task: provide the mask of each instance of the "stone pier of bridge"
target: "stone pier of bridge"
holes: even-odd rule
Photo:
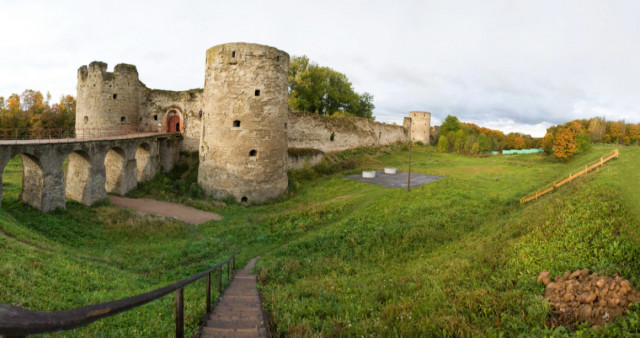
[[[177,134],[149,133],[118,138],[77,141],[72,139],[42,140],[0,141],[0,204],[2,200],[2,175],[7,164],[14,156],[20,156],[23,164],[22,187],[19,199],[39,210],[46,212],[65,207],[67,199],[77,201],[86,205],[91,205],[104,199],[107,193],[122,195],[136,187],[137,183],[146,181],[153,177],[158,170],[167,172],[173,168],[179,157],[181,136]],[[63,167],[66,158],[66,171]]]

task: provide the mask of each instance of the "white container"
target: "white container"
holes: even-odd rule
[[[395,167],[391,168],[384,167],[386,168],[384,168],[384,172],[385,174],[389,174],[391,175],[396,174],[396,169]]]
[[[376,176],[376,171],[366,171],[366,170],[362,172],[362,177],[365,178],[375,178]]]

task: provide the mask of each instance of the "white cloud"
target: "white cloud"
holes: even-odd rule
[[[357,91],[374,94],[377,120],[401,123],[410,110],[430,110],[434,125],[451,113],[463,120],[507,131],[539,133],[546,126],[602,114],[610,120],[624,119],[630,122],[640,122],[640,64],[636,61],[640,52],[640,19],[640,2],[575,0],[559,1],[403,1],[391,3],[387,1],[253,1],[231,2],[209,1],[67,1],[63,4],[46,1],[0,1],[3,17],[0,21],[0,46],[0,95],[5,96],[29,88],[52,92],[54,97],[75,92],[77,67],[95,60],[106,61],[110,68],[121,62],[136,64],[141,80],[153,88],[180,90],[203,86],[204,78],[204,56],[207,48],[221,43],[243,41],[271,45],[295,55],[305,54],[315,61],[347,74]]]

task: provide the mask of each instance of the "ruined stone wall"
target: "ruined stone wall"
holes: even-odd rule
[[[140,126],[141,116],[145,114],[146,103],[144,96],[146,88],[138,79],[138,74],[135,66],[124,64],[116,65],[113,72],[107,72],[107,64],[95,61],[88,66],[83,66],[78,69],[76,120],[76,132],[79,137],[87,134],[102,133],[107,129],[111,129],[115,131],[125,128],[136,129]]]
[[[410,112],[411,124],[411,137],[413,142],[422,142],[426,144],[430,144],[430,120],[431,114],[428,112],[414,111]]]
[[[198,151],[202,127],[203,103],[203,89],[194,89],[187,91],[180,91],[148,90],[146,114],[142,120],[142,124],[147,125],[156,126],[166,120],[166,116],[170,110],[177,110],[182,117],[183,123],[183,140],[181,146],[181,151],[194,152]]]
[[[409,139],[407,132],[403,126],[376,122],[363,118],[354,117],[334,118],[305,113],[290,112],[289,119],[289,127],[287,131],[288,142],[290,148],[307,148],[316,149],[326,152],[332,152],[341,151],[363,147],[370,147],[386,145],[401,142],[405,142]]]
[[[252,203],[275,197],[285,192],[287,187],[287,143],[286,130],[288,122],[288,76],[289,54],[275,48],[261,45],[241,43],[232,43],[212,47],[207,51],[202,134],[199,152],[199,161],[198,183],[203,190],[216,198],[235,197],[238,201]]]

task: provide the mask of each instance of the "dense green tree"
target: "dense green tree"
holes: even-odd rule
[[[449,149],[449,144],[448,139],[446,136],[442,135],[439,138],[436,148],[436,150],[440,153],[444,153],[448,151]]]
[[[448,135],[450,131],[451,132],[457,132],[461,127],[460,128],[460,123],[457,117],[456,116],[448,115],[445,119],[445,120],[440,127],[440,134],[443,135]]]
[[[375,107],[373,103],[373,95],[366,92],[360,95],[354,91],[351,83],[345,75],[328,67],[321,67],[304,56],[294,56],[290,63],[288,80],[289,84],[289,106],[292,110],[308,112],[324,115],[332,115],[337,114],[341,115],[365,117],[371,119],[373,118],[372,112]]]
[[[576,136],[577,146],[577,152],[583,152],[588,150],[592,148],[591,142],[592,144],[591,139],[589,135],[585,133],[581,133]]]

